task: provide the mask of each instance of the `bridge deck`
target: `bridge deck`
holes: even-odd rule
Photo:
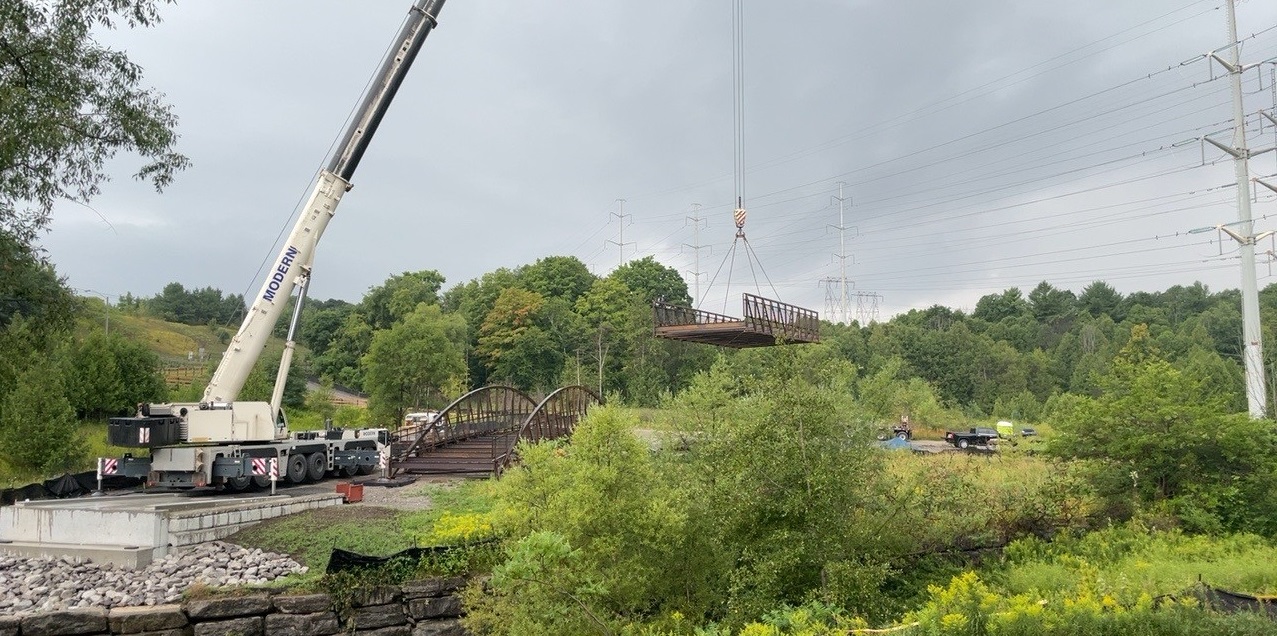
[[[738,348],[819,342],[819,320],[817,312],[777,301],[745,293],[742,300],[744,319],[658,302],[653,303],[655,326],[654,335],[661,338]]]

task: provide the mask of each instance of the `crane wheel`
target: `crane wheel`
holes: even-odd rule
[[[306,456],[307,470],[307,480],[314,482],[320,481],[324,478],[327,467],[327,460],[325,452],[316,452]]]
[[[368,475],[373,473],[375,469],[375,465],[369,465],[359,464],[356,469],[357,474],[362,475]]]
[[[258,475],[252,476],[252,482],[254,486],[260,489],[266,489],[270,487],[270,480],[268,476]]]
[[[341,467],[338,471],[339,476],[345,478],[349,478],[354,476],[357,474],[357,470],[356,466],[352,465],[348,465]]]
[[[224,483],[225,489],[232,492],[241,492],[247,489],[252,484],[252,478],[248,476],[244,476],[242,477],[229,477],[225,478]]]
[[[308,471],[307,459],[305,455],[299,454],[293,454],[288,456],[285,477],[289,483],[295,484],[299,484],[305,481]]]

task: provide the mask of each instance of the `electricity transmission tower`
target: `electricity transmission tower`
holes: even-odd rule
[[[851,286],[855,284],[847,278],[847,262],[854,257],[846,251],[846,234],[848,230],[856,231],[856,227],[847,225],[845,219],[845,205],[848,199],[843,190],[845,183],[838,182],[838,195],[830,197],[832,201],[837,201],[839,209],[839,224],[828,226],[839,231],[839,252],[833,255],[839,261],[840,273],[838,277],[827,277],[820,280],[826,290],[825,313],[832,322],[850,323],[852,319],[851,300],[856,299],[856,319],[863,325],[878,318],[878,301],[881,297],[877,293],[861,292],[851,292]]]
[[[700,298],[699,282],[701,277],[707,273],[700,270],[700,250],[709,248],[712,254],[712,246],[704,246],[700,244],[699,233],[702,223],[706,222],[705,218],[700,216],[700,210],[702,206],[698,203],[692,203],[692,213],[686,217],[686,222],[691,224],[693,228],[693,244],[683,243],[682,246],[691,250],[694,256],[694,269],[687,272],[693,277],[694,287],[693,306],[699,306]]]
[[[626,217],[632,217],[632,215],[624,213],[624,207],[625,199],[617,199],[619,206],[619,211],[609,213],[618,219],[618,239],[614,241],[609,239],[607,243],[616,245],[619,249],[618,266],[624,265],[624,254],[626,245],[636,245],[633,241],[627,243],[624,240],[623,235]]]

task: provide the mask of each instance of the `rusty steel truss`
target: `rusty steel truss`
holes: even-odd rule
[[[658,301],[653,304],[656,337],[701,343],[734,348],[740,348],[818,342],[820,334],[819,316],[816,311],[746,293],[742,298],[743,319],[696,309],[672,305]]]
[[[474,390],[462,396],[444,408],[434,420],[401,428],[392,435],[390,475],[413,474],[499,474],[515,459],[518,442],[523,441],[536,442],[570,436],[576,425],[585,415],[589,407],[602,401],[596,393],[586,387],[574,385],[558,389],[539,402],[513,386],[495,385]]]

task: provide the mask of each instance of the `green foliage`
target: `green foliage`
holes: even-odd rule
[[[13,469],[21,471],[40,471],[47,474],[77,468],[85,459],[85,449],[78,434],[74,410],[66,397],[62,373],[55,360],[38,355],[18,376],[16,385],[0,403],[0,444],[4,449],[4,460]]]
[[[539,259],[533,264],[522,267],[518,272],[518,280],[523,287],[547,299],[558,298],[571,305],[588,290],[596,279],[585,264],[573,256],[551,256]]]
[[[640,259],[631,261],[622,265],[612,272],[609,277],[619,282],[636,294],[645,306],[657,300],[681,306],[690,306],[691,302],[686,283],[676,269],[660,264],[651,255]]]
[[[11,231],[3,227],[4,205],[3,185],[0,185],[0,329],[5,329],[21,317],[27,324],[25,328],[29,340],[23,345],[44,348],[50,335],[70,327],[75,310],[74,298],[59,278],[54,268],[40,259],[36,250]],[[3,166],[3,150],[0,150],[0,166]],[[0,105],[0,111],[7,106]],[[3,381],[0,386],[7,386]]]
[[[1093,634],[1267,634],[1274,629],[1270,618],[1257,614],[1220,615],[1200,608],[1189,592],[1201,579],[1221,587],[1255,593],[1270,591],[1277,582],[1268,566],[1274,556],[1274,547],[1256,537],[1243,535],[1209,538],[1151,531],[1139,525],[1114,527],[1075,538],[1062,537],[1051,543],[1029,538],[1009,545],[1003,567],[983,576],[972,570],[954,578],[947,586],[932,586],[930,600],[907,619],[920,622],[915,634],[965,634],[986,636],[1032,634],[1088,635]]]
[[[438,292],[446,279],[435,270],[423,270],[416,272],[407,272],[389,277],[383,284],[370,289],[359,305],[358,311],[375,331],[388,329],[417,310],[420,304],[438,304]]]
[[[216,326],[234,324],[243,318],[246,307],[243,296],[233,294],[223,296],[222,290],[211,287],[188,290],[180,283],[173,282],[166,285],[160,294],[144,301],[145,306],[151,314],[164,320],[192,325],[201,325],[208,324]]]
[[[367,372],[365,387],[369,394],[370,414],[373,421],[392,427],[402,422],[406,413],[438,402],[442,388],[463,375],[465,371],[463,344],[465,340],[465,325],[459,317],[444,315],[438,306],[422,303],[409,315],[389,329],[376,332],[364,362]]]
[[[552,335],[551,312],[545,298],[538,293],[511,286],[502,292],[480,327],[477,347],[475,353],[485,361],[487,377],[508,382],[521,389],[553,390],[565,358]]]
[[[1111,373],[1098,379],[1102,392],[1098,398],[1080,398],[1056,405],[1058,433],[1048,448],[1057,456],[1088,460],[1093,468],[1093,480],[1102,493],[1118,499],[1133,494],[1145,502],[1174,501],[1182,519],[1208,531],[1212,526],[1272,533],[1275,527],[1266,517],[1277,508],[1272,493],[1262,485],[1270,482],[1277,459],[1277,437],[1269,423],[1254,421],[1242,414],[1229,414],[1222,408],[1217,396],[1205,393],[1199,380],[1172,367],[1152,345],[1146,326],[1133,327],[1130,341],[1113,362]]]
[[[174,152],[176,118],[157,92],[141,86],[142,72],[123,52],[100,45],[93,33],[100,28],[149,26],[159,22],[159,2],[152,0],[94,0],[52,3],[19,0],[0,3],[0,112],[0,227],[27,245],[49,223],[55,201],[65,199],[87,203],[108,177],[104,167],[120,151],[135,153],[147,161],[134,176],[161,188],[170,183],[175,172],[189,165],[189,159]]]
[[[506,559],[494,572],[491,593],[476,599],[471,611],[475,626],[502,625],[501,630],[519,633],[577,633],[582,626],[643,616],[655,605],[696,602],[682,597],[701,594],[691,585],[697,574],[680,550],[686,519],[659,475],[647,448],[629,433],[637,421],[627,413],[610,407],[596,410],[578,428],[570,446],[540,445],[523,448],[524,465],[507,473],[494,493],[499,503],[493,513],[498,531],[511,538]]]

